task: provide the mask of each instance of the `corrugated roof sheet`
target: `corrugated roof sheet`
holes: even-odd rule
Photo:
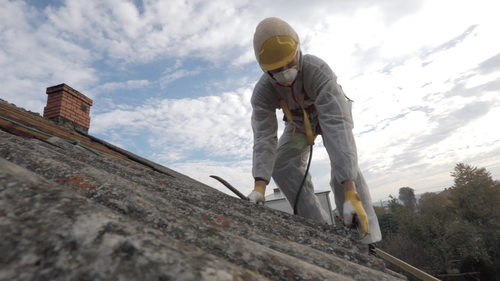
[[[0,118],[0,226],[0,280],[74,280],[337,280],[401,280],[387,272],[383,261],[368,255],[367,247],[350,238],[341,230],[241,200],[227,195],[181,174],[120,149],[93,137],[64,129],[38,115],[0,101],[0,116],[55,136],[51,138]],[[100,153],[96,154],[62,140],[76,140]]]

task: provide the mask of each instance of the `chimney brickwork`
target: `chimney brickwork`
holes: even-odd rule
[[[87,133],[90,125],[90,118],[89,114],[93,101],[84,95],[65,84],[61,84],[52,87],[48,87],[46,91],[48,98],[47,105],[44,109],[44,117],[52,120],[64,127],[74,129],[78,131],[82,130],[85,133]]]

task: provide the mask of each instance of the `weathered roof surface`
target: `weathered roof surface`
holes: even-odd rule
[[[0,226],[0,280],[253,280],[401,280],[388,274],[382,261],[367,254],[366,245],[359,244],[336,229],[265,207],[255,205],[227,195],[181,174],[119,149],[97,139],[61,128],[40,116],[0,101],[0,116],[58,137],[49,137],[0,118]],[[70,144],[62,139],[78,140],[85,145],[100,152],[99,156],[77,145]]]

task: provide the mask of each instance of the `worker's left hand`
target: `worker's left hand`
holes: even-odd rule
[[[344,214],[344,222],[348,228],[352,228],[357,227],[359,234],[359,239],[363,239],[369,233],[369,229],[368,218],[366,213],[361,203],[361,199],[358,193],[354,190],[345,192],[345,200],[343,208]]]
[[[265,198],[263,194],[255,190],[251,192],[248,197],[250,202],[260,205],[264,205],[265,203]]]

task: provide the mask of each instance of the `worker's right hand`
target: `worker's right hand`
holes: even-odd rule
[[[253,191],[252,191],[248,197],[249,201],[256,204],[260,205],[264,205],[265,203],[264,190],[262,187],[258,186],[256,186]]]

